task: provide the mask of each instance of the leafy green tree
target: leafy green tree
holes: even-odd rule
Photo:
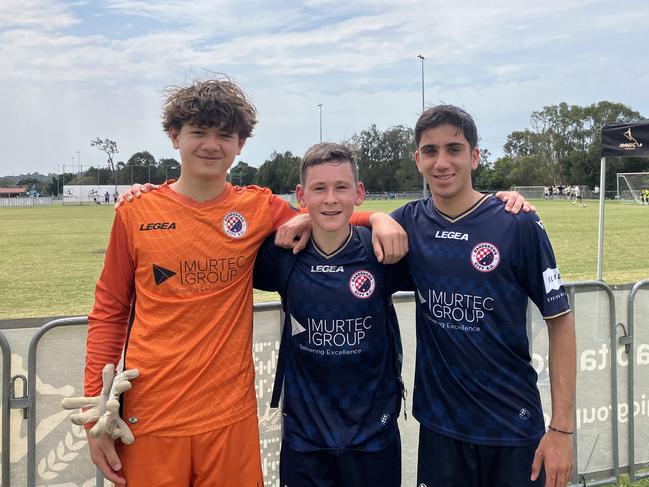
[[[132,182],[137,183],[151,182],[152,178],[155,180],[156,176],[156,161],[154,156],[148,151],[140,151],[133,154],[128,160],[126,164],[130,171]]]
[[[606,101],[602,101],[588,106],[569,105],[565,103],[546,106],[531,115],[531,129],[511,132],[503,148],[506,156],[515,160],[521,157],[534,156],[534,164],[530,166],[530,160],[517,161],[515,167],[541,168],[541,172],[533,184],[583,184],[594,186],[599,180],[601,129],[606,122],[626,122],[642,118],[638,112],[623,104]],[[615,184],[614,172],[632,172],[636,169],[649,168],[649,163],[643,163],[636,159],[609,158],[607,169],[607,189],[612,189]],[[530,180],[520,172],[512,177],[516,180]]]
[[[45,184],[38,179],[31,177],[23,177],[18,181],[17,186],[26,188],[28,191],[33,190],[41,194],[45,194]]]
[[[158,162],[158,167],[178,167],[180,166],[180,162],[174,158],[161,158]]]
[[[117,173],[116,168],[114,162],[114,155],[119,152],[117,148],[117,142],[107,138],[103,139],[97,137],[91,141],[90,145],[105,153],[107,157],[108,166],[114,177],[115,192],[117,192]]]
[[[74,174],[70,173],[64,173],[60,175],[54,175],[50,177],[45,186],[45,192],[50,195],[55,196],[62,194],[64,186],[69,183],[75,178]]]
[[[174,158],[163,158],[158,161],[158,165],[155,178],[152,176],[152,182],[159,184],[169,179],[178,179],[180,173],[181,163]]]
[[[497,159],[493,164],[493,168],[491,172],[489,183],[490,189],[494,190],[505,189],[509,189],[512,185],[511,175],[515,165],[513,159],[510,157],[505,156]]]
[[[265,161],[256,173],[255,183],[261,186],[269,187],[275,193],[280,194],[284,194],[293,192],[299,180],[299,167],[300,157],[294,156],[289,150],[284,153],[273,152],[270,159]]]
[[[235,185],[242,186],[253,184],[255,180],[256,175],[258,171],[255,167],[249,165],[243,161],[240,161],[237,165],[233,166],[230,170],[229,177],[231,183]]]
[[[367,129],[354,136],[346,143],[354,149],[359,170],[359,176],[369,192],[381,192],[399,190],[406,191],[417,190],[421,188],[421,175],[418,173],[414,159],[415,146],[413,129],[405,126],[395,126],[381,132],[374,124]]]
[[[150,152],[146,151],[141,151],[133,154],[128,160],[126,164],[134,166],[156,166],[156,161],[154,157]]]
[[[472,182],[475,189],[479,191],[488,191],[492,189],[492,184],[491,179],[493,171],[493,164],[491,161],[491,154],[488,148],[480,148],[480,160],[477,168],[472,173]]]

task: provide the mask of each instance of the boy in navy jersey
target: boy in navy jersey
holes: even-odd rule
[[[353,227],[348,222],[355,205],[361,205],[365,195],[352,154],[345,146],[332,143],[320,143],[309,149],[302,160],[296,196],[301,207],[307,208],[313,224],[311,242],[296,256],[291,251],[276,247],[270,238],[261,249],[255,264],[255,287],[281,293],[285,319],[274,397],[275,404],[283,382],[283,437],[280,461],[280,485],[290,487],[376,487],[396,487],[401,485],[401,453],[397,420],[403,387],[401,379],[401,342],[391,295],[397,289],[412,288],[400,265],[386,266],[379,264],[371,249],[370,234],[367,228]]]
[[[457,107],[444,105],[427,109],[416,122],[416,163],[431,189],[432,198],[409,203],[392,214],[409,235],[409,251],[406,260],[416,291],[417,349],[413,413],[420,423],[418,487],[474,486],[479,487],[564,486],[570,478],[572,466],[573,402],[575,386],[575,342],[574,321],[547,234],[537,215],[525,213],[512,216],[503,212],[503,202],[473,190],[470,173],[478,166],[477,130],[471,116]],[[526,310],[529,297],[538,306],[548,326],[552,407],[552,417],[546,434],[535,372],[531,365],[526,332]]]

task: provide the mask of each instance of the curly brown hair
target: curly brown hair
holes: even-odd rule
[[[184,124],[190,124],[205,127],[216,127],[229,134],[237,132],[240,138],[245,139],[251,136],[254,127],[257,122],[256,117],[256,109],[245,93],[233,80],[225,76],[218,79],[207,80],[203,81],[196,80],[188,87],[173,86],[165,89],[166,97],[163,107],[163,128],[168,134],[171,128],[179,132]]]

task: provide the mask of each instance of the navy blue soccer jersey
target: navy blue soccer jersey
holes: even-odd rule
[[[457,218],[450,218],[434,208],[431,198],[412,202],[397,210],[392,215],[409,234],[409,253],[406,260],[415,287],[417,344],[413,413],[420,423],[436,432],[467,442],[503,446],[522,446],[538,442],[544,432],[544,421],[536,382],[537,376],[531,364],[526,327],[528,297],[536,304],[546,320],[567,313],[570,309],[551,246],[542,223],[536,214],[512,215],[504,211],[502,202],[490,196],[486,196]]]
[[[409,287],[400,275],[398,266],[382,266],[368,253],[358,233],[367,229],[353,228],[348,239],[341,248],[329,255],[322,252],[313,241],[296,257],[284,291],[281,282],[282,269],[277,266],[286,265],[288,251],[274,246],[269,238],[259,252],[255,266],[255,288],[280,291],[286,317],[282,350],[285,367],[283,404],[284,440],[290,448],[303,452],[329,450],[379,451],[395,439],[402,386],[400,375],[401,361],[401,341],[391,298],[392,291],[400,287]]]

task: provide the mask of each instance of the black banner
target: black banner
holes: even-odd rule
[[[614,123],[608,123],[603,126],[601,138],[601,156],[613,156],[630,157],[649,156],[649,120],[642,120],[634,122]]]

